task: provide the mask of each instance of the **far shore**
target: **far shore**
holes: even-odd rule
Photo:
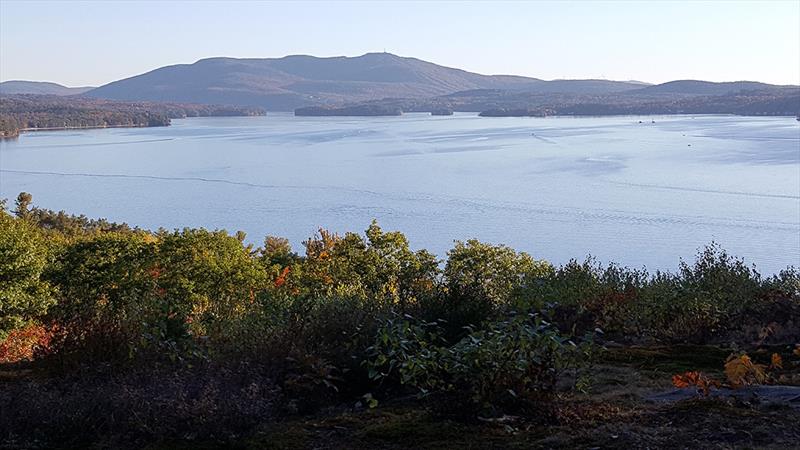
[[[89,129],[123,128],[142,128],[159,127],[170,126],[168,125],[99,125],[95,126],[76,126],[54,127],[29,128],[19,129],[17,133],[12,135],[0,135],[0,139],[10,139],[17,138],[24,132],[53,131],[78,130]]]

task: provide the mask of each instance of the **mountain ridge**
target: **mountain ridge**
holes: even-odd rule
[[[369,53],[355,57],[316,57],[308,55],[291,55],[279,58],[240,58],[220,57],[204,58],[193,63],[167,66],[104,85],[88,92],[87,96],[123,100],[174,101],[201,103],[230,103],[260,106],[273,110],[290,110],[304,106],[326,106],[391,98],[428,98],[473,89],[496,89],[532,92],[553,92],[563,90],[581,93],[608,93],[641,88],[642,84],[605,80],[556,80],[550,81],[515,75],[485,75],[440,65],[412,57],[403,57],[388,53]]]
[[[789,89],[799,87],[792,85],[776,85],[760,82],[742,80],[738,81],[718,82],[713,82],[701,80],[685,79],[687,80],[675,80],[655,85],[651,85],[640,89],[636,92],[651,94],[657,94],[664,93],[671,94],[702,95],[722,95],[739,92],[748,91],[757,91],[773,89]]]
[[[0,94],[12,95],[17,94],[54,95],[64,96],[81,94],[89,91],[95,88],[90,86],[76,87],[68,87],[57,83],[44,81],[12,80],[0,82]]]
[[[221,104],[259,107],[275,111],[291,111],[301,108],[335,109],[367,104],[383,103],[384,108],[398,107],[405,111],[429,110],[436,108],[463,110],[546,108],[560,110],[577,105],[591,105],[599,111],[619,110],[618,105],[636,105],[636,111],[647,111],[647,105],[660,105],[660,110],[685,109],[668,106],[671,101],[697,108],[710,97],[736,95],[753,97],[736,100],[736,106],[727,100],[714,102],[726,105],[721,111],[735,112],[747,104],[776,100],[792,106],[781,98],[798,93],[799,86],[782,86],[750,81],[716,82],[697,80],[678,80],[653,85],[637,81],[619,81],[600,79],[563,79],[547,80],[517,75],[486,75],[437,64],[412,57],[405,57],[387,53],[368,53],[354,57],[342,56],[322,57],[300,54],[274,58],[236,58],[223,56],[204,58],[194,62],[164,66],[83,92],[72,90],[61,95],[81,94],[85,97],[138,102]],[[30,82],[37,87],[50,86],[46,83]]]

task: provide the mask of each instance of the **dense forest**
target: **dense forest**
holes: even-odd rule
[[[443,260],[424,250],[412,250],[405,235],[371,224],[364,233],[334,234],[324,230],[306,240],[300,254],[283,238],[268,236],[259,247],[247,243],[245,233],[192,229],[150,231],[34,207],[30,194],[21,193],[13,206],[3,202],[0,214],[0,448],[134,448],[256,448],[504,448],[790,446],[798,443],[800,412],[780,395],[798,396],[800,386],[800,274],[794,267],[767,277],[713,243],[698,252],[695,262],[679,262],[676,272],[650,272],[587,259],[558,266],[504,246],[471,240],[456,243]]]
[[[172,118],[207,116],[227,116],[264,115],[263,109],[252,107],[188,104],[141,102],[122,102],[70,96],[38,95],[21,94],[0,96],[0,137],[14,137],[24,130],[72,128],[168,126]]]
[[[396,108],[406,112],[426,112],[443,109],[465,112],[480,111],[483,117],[539,117],[555,115],[655,115],[678,114],[730,114],[750,116],[800,116],[800,88],[787,87],[733,92],[720,95],[702,95],[638,90],[609,94],[545,93],[491,89],[470,90],[428,99],[384,99],[362,104],[375,107]]]

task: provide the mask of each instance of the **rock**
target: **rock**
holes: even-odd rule
[[[742,401],[748,401],[754,404],[767,405],[786,406],[796,409],[800,409],[800,386],[766,385],[759,386],[748,386],[737,389],[731,389],[727,388],[719,389],[712,389],[708,398],[719,398],[723,399],[730,398]],[[694,398],[703,397],[695,389],[687,388],[685,389],[675,389],[647,397],[646,400],[658,403],[670,403]]]

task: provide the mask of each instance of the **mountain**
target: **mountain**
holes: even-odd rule
[[[760,91],[774,89],[798,88],[795,86],[782,86],[750,81],[722,82],[713,82],[694,80],[677,80],[656,85],[652,85],[644,88],[628,92],[634,94],[673,94],[696,95],[724,95],[742,92],[743,91]]]
[[[546,81],[534,78],[505,75],[484,75],[442,66],[415,58],[403,57],[387,53],[370,53],[357,57],[333,57],[323,58],[301,55],[262,59],[212,58],[189,64],[168,66],[102,86],[86,93],[92,97],[134,101],[159,101],[232,104],[260,106],[272,110],[290,110],[305,106],[333,106],[389,98],[422,99],[463,91],[489,89],[544,93],[548,92],[609,93],[641,88],[642,84],[601,80],[562,80]]]
[[[55,95],[62,96],[82,94],[95,88],[93,87],[67,87],[56,83],[48,82],[27,81],[19,80],[11,80],[13,81],[0,82],[0,94],[6,94],[8,95],[15,94]]]

